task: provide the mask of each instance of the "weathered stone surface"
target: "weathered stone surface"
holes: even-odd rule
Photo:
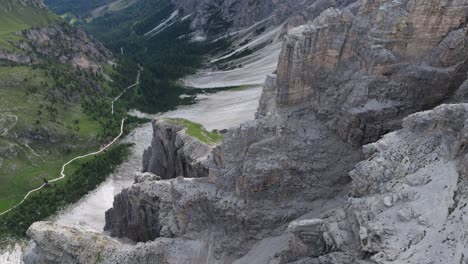
[[[399,127],[401,119],[409,114],[434,107],[446,98],[451,96],[466,78],[467,38],[465,24],[467,3],[463,1],[403,1],[391,4],[386,1],[363,1],[357,15],[348,10],[328,9],[312,22],[291,30],[286,38],[278,67],[278,103],[282,105],[298,104],[311,101],[311,106],[328,127],[345,140],[357,144],[375,141],[380,135]]]
[[[152,197],[143,192],[140,188],[133,188],[124,190],[114,198],[113,208],[112,208],[106,212],[106,223],[104,230],[110,232],[111,236],[120,237],[126,237],[136,241],[140,241],[144,242],[155,239],[160,236],[160,227],[158,223],[159,207],[160,202],[158,197]]]
[[[202,263],[199,259],[203,256],[199,253],[203,251],[205,245],[195,240],[183,239],[160,239],[156,241],[143,244],[131,245],[124,244],[102,234],[82,229],[57,226],[48,222],[37,222],[31,226],[27,234],[38,243],[31,245],[24,259],[25,263],[40,264],[60,264],[65,263],[69,264],[94,263],[112,264],[119,263],[136,263],[147,264],[156,263],[181,264]]]
[[[387,135],[382,139],[365,147],[369,157],[366,161],[359,163],[350,175],[353,179],[353,198],[350,198],[348,212],[350,218],[354,218],[357,224],[357,233],[362,251],[368,252],[376,263],[437,263],[442,260],[447,263],[466,263],[466,249],[468,245],[467,203],[468,191],[466,172],[468,153],[466,147],[468,131],[468,104],[457,104],[455,105],[442,105],[433,110],[414,114],[404,120],[403,129]]]
[[[211,151],[212,147],[186,134],[184,126],[176,124],[161,119],[153,121],[153,130],[154,136],[150,147],[143,153],[143,172],[151,172],[165,179],[171,179],[180,176],[191,178],[205,177],[208,173],[207,169],[203,163],[208,155]]]
[[[0,60],[6,60],[22,64],[30,64],[40,62],[40,57],[45,55],[50,59],[55,59],[61,63],[68,64],[80,69],[90,70],[94,72],[101,72],[101,65],[107,63],[111,60],[112,56],[111,52],[104,47],[101,43],[87,34],[81,29],[71,26],[64,22],[55,22],[46,27],[34,28],[15,33],[23,40],[17,43],[12,43],[17,49],[13,51],[5,50],[0,49]],[[23,2],[33,2],[41,8],[45,8],[40,0],[36,1],[32,1],[28,0]]]
[[[27,30],[22,33],[26,39],[26,43],[21,44],[23,50],[29,51],[57,59],[62,63],[71,65],[77,68],[91,70],[95,72],[102,70],[100,64],[106,63],[111,59],[112,55],[110,51],[105,48],[102,44],[88,35],[81,29],[70,26],[64,22],[45,27]]]
[[[22,64],[31,63],[32,61],[31,57],[28,56],[23,54],[12,53],[7,51],[1,50],[0,51],[0,60],[6,60]]]

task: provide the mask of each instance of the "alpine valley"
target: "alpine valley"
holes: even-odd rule
[[[126,263],[203,264],[468,264],[468,0],[66,0],[0,0],[0,263],[51,264]]]

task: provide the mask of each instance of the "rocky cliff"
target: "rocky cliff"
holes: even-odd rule
[[[153,139],[150,147],[145,150],[143,154],[143,172],[150,172],[149,177],[143,177],[138,179],[134,187],[123,191],[114,198],[114,207],[106,212],[106,223],[104,230],[109,232],[112,236],[129,238],[135,241],[142,241],[144,242],[158,238],[163,234],[170,237],[171,231],[167,228],[159,224],[160,216],[159,208],[165,207],[169,206],[166,199],[161,199],[153,195],[152,190],[147,188],[150,182],[160,179],[173,179],[178,177],[193,178],[199,178],[208,176],[208,170],[205,164],[206,159],[213,147],[187,134],[185,126],[174,122],[169,119],[155,119],[153,122]],[[163,188],[167,188],[166,184]]]
[[[26,30],[21,33],[25,40],[19,46],[22,51],[33,54],[33,60],[37,61],[39,56],[44,56],[56,59],[61,63],[68,64],[76,68],[90,70],[96,72],[101,70],[101,64],[107,64],[112,57],[112,53],[108,50],[99,42],[90,36],[86,34],[83,30],[76,27],[70,26],[64,22],[60,22],[46,27],[35,29]]]
[[[212,148],[211,146],[196,139],[187,134],[183,125],[172,122],[162,119],[153,121],[153,138],[150,146],[143,154],[143,172],[151,172],[165,179],[171,179],[180,176],[191,178],[207,177],[208,172],[206,168],[203,164]]]
[[[112,54],[100,43],[88,35],[82,30],[71,26],[64,22],[59,17],[47,10],[41,0],[24,0],[18,1],[4,0],[1,2],[0,13],[2,17],[0,23],[5,24],[5,31],[1,37],[0,54],[0,60],[5,60],[21,64],[41,63],[44,58],[55,60],[60,63],[72,65],[77,68],[89,70],[96,72],[100,70],[100,65],[107,63],[111,58]]]
[[[329,7],[342,7],[356,1],[352,0],[326,1],[309,0],[301,1],[267,0],[248,1],[234,0],[225,1],[215,0],[194,0],[190,1],[180,0],[172,0],[175,6],[179,7],[184,14],[191,14],[194,18],[192,24],[194,28],[203,30],[210,34],[224,34],[228,31],[234,31],[252,26],[260,22],[269,21],[267,25],[281,24],[286,20],[290,20],[293,24],[297,24],[321,13],[320,12]]]
[[[396,5],[375,1],[363,1],[356,16],[347,10],[328,9],[311,23],[292,30],[284,44],[278,68],[278,104],[289,105],[310,102],[321,120],[338,135],[347,141],[359,144],[377,140],[379,136],[398,127],[401,118],[417,111],[433,108],[456,91],[466,78],[466,36],[465,19],[466,3],[462,1],[455,2],[439,1],[406,1]]]
[[[128,212],[119,223],[131,223],[129,231],[152,236],[133,236],[134,242],[154,240],[137,246],[117,245],[115,251],[124,252],[129,256],[114,255],[102,262],[132,263],[137,257],[143,264],[158,261],[165,263],[291,263],[299,264],[394,263],[468,263],[466,212],[467,195],[466,182],[468,104],[442,104],[465,101],[467,72],[466,27],[468,3],[461,1],[379,1],[367,0],[343,9],[329,8],[311,22],[290,31],[283,46],[276,76],[268,76],[256,120],[230,130],[225,136],[224,142],[212,151],[206,163],[209,172],[207,177],[140,182],[122,194],[113,206]],[[51,238],[63,232],[43,222],[32,226],[29,232],[37,244],[35,252],[56,264],[62,259],[55,252],[71,252],[75,263],[93,251],[80,249],[86,244],[78,242],[80,250],[70,251],[67,243],[49,245]],[[119,236],[127,232],[127,225],[118,224],[114,234]],[[68,229],[80,236],[90,237],[90,233]]]
[[[108,63],[112,56],[111,52],[106,49],[103,45],[86,34],[83,30],[72,27],[63,22],[44,27],[26,30],[15,34],[22,39],[19,43],[12,43],[15,47],[15,51],[3,50],[0,47],[0,59],[11,61],[22,64],[38,63],[41,59],[41,55],[49,58],[58,60],[61,63],[71,65],[76,68],[90,70],[96,72],[101,70],[101,65]]]

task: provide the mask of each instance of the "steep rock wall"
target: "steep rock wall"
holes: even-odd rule
[[[310,24],[291,30],[285,43],[278,68],[278,77],[270,76],[259,108],[258,119],[228,132],[224,143],[213,151],[211,158],[209,178],[219,190],[232,194],[240,200],[241,208],[231,207],[230,212],[241,211],[239,222],[248,224],[237,228],[250,232],[259,233],[274,229],[314,209],[314,202],[324,200],[330,201],[343,199],[348,188],[346,175],[362,157],[360,153],[360,144],[376,139],[388,131],[399,127],[404,116],[437,104],[450,97],[464,80],[460,78],[466,58],[466,33],[453,21],[464,20],[468,5],[456,2],[432,2],[421,9],[408,2],[392,5],[385,2],[364,2],[356,14],[349,10],[328,9]],[[399,21],[407,16],[413,18],[414,40],[389,34],[401,26],[397,23],[385,23],[386,19]],[[431,21],[440,15],[447,23],[427,33],[420,24],[420,19]],[[354,241],[356,223],[350,223],[343,220],[342,224],[349,227],[346,237],[351,237],[345,244],[350,248],[359,247]],[[205,219],[206,210],[197,210],[189,219]],[[207,204],[212,204],[220,198],[199,197]],[[225,230],[227,226],[222,223],[211,221],[212,226]],[[194,185],[199,192],[208,188],[200,182]],[[184,230],[178,236],[198,230],[195,226]],[[422,42],[420,51],[411,47],[418,42]],[[187,193],[180,193],[181,197],[193,197]],[[178,211],[178,205],[174,205],[170,211]],[[226,252],[235,245],[225,245]],[[409,12],[397,12],[407,8]],[[276,103],[270,99],[276,95]],[[369,31],[375,35],[368,36]]]
[[[467,3],[463,1],[404,1],[394,4],[378,1],[363,1],[356,16],[347,10],[328,9],[311,23],[301,26],[290,31],[285,40],[278,67],[278,104],[289,105],[311,102],[320,119],[332,130],[345,140],[355,144],[360,144],[375,141],[380,135],[399,127],[402,118],[414,112],[432,108],[451,95],[466,78],[467,60],[466,30],[465,26]]]
[[[159,176],[163,179],[171,179],[180,176],[191,178],[205,177],[209,173],[203,163],[212,148],[208,145],[190,136],[185,133],[185,126],[165,121],[164,119],[153,120],[153,138],[150,147],[143,153],[143,172],[150,172]]]
[[[129,238],[135,241],[145,242],[156,238],[160,236],[160,227],[158,223],[159,205],[159,198],[150,196],[139,188],[134,188],[130,189],[125,189],[114,198],[113,208],[109,209],[106,213],[106,223],[103,230],[110,232],[111,236]]]

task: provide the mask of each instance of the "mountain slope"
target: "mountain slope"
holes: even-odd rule
[[[49,25],[51,23],[58,21],[58,17],[52,13],[40,7],[42,6],[41,2],[25,1],[18,1],[0,0],[0,48],[12,48],[8,42],[9,40],[13,41],[19,38],[12,33],[33,27],[40,27]]]
[[[31,0],[1,0],[0,11],[1,38],[0,45],[0,213],[18,203],[27,192],[43,184],[45,179],[55,178],[59,175],[62,164],[79,154],[98,148],[100,144],[119,132],[120,122],[123,113],[121,105],[116,106],[116,116],[110,116],[110,98],[117,90],[128,83],[112,83],[103,73],[112,74],[112,67],[108,64],[112,58],[110,52],[99,43],[81,30],[69,25],[45,8],[41,1]],[[42,210],[35,216],[40,219]],[[23,233],[27,226],[21,226]],[[2,225],[4,218],[0,218]]]

